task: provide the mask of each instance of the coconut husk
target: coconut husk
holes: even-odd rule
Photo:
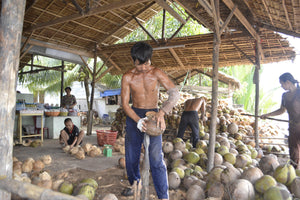
[[[83,151],[78,151],[75,155],[76,158],[81,160],[84,159],[85,159],[85,152]]]
[[[27,173],[32,171],[33,167],[33,162],[29,161],[25,161],[22,165],[22,171]]]
[[[45,171],[39,174],[39,178],[44,181],[48,180],[52,180],[51,175],[47,172]]]
[[[26,146],[30,146],[32,142],[32,140],[28,139],[24,140],[23,139],[22,145],[28,147]]]
[[[82,148],[83,148],[84,152],[87,153],[91,150],[92,144],[88,143],[87,143],[85,144],[84,144]]]
[[[70,145],[68,145],[64,147],[63,150],[65,153],[69,153],[70,149],[71,149]]]
[[[146,132],[148,135],[155,136],[161,135],[164,131],[163,129],[162,131],[160,127],[157,127],[157,121],[155,120],[155,116],[156,112],[152,111],[150,111],[146,113],[147,119],[145,120],[146,126]]]
[[[75,155],[79,150],[79,148],[75,146],[74,148],[73,146],[72,150],[71,148],[69,152],[73,155]]]
[[[36,148],[34,147],[42,146],[42,141],[40,140],[35,140],[29,144],[31,145],[29,146]]]

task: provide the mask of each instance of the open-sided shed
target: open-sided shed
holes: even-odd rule
[[[295,57],[295,53],[286,39],[274,32],[279,32],[298,37],[300,36],[300,2],[295,0],[173,0],[71,0],[1,0],[0,58],[0,88],[4,96],[0,100],[0,128],[3,133],[1,134],[0,147],[2,159],[0,165],[0,173],[10,178],[12,170],[12,137],[15,106],[15,87],[17,73],[36,52],[47,54],[54,51],[53,56],[62,56],[62,52],[68,53],[68,59],[75,57],[84,64],[87,57],[95,58],[99,55],[109,68],[104,73],[121,74],[132,66],[128,51],[132,44],[114,44],[140,26],[152,38],[150,42],[155,49],[153,63],[167,72],[177,83],[188,70],[196,72],[208,67],[213,68],[212,74],[213,84],[213,100],[217,95],[218,67],[240,64],[254,64],[258,71],[261,63],[268,63],[292,59]],[[161,38],[155,38],[144,28],[142,24],[163,9],[169,13],[184,25],[190,18],[195,20],[210,30],[210,34],[191,36],[181,38],[175,37],[181,27],[169,38],[165,38],[163,33]],[[10,199],[9,193],[0,191],[0,199]],[[216,104],[212,103],[212,120],[216,117]],[[178,5],[182,6],[185,10],[183,15],[179,15],[179,10]],[[214,129],[212,129],[210,144],[214,143]],[[101,79],[102,73],[97,77],[94,70],[93,80]],[[258,78],[256,73],[255,82],[258,88]],[[215,147],[211,145],[210,152]],[[162,26],[162,32],[166,31]],[[210,159],[212,154],[208,153]]]

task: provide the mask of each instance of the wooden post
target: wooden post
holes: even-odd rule
[[[259,142],[258,137],[259,137],[258,132],[258,123],[259,113],[258,115],[259,109],[259,79],[260,61],[260,57],[261,53],[258,47],[258,43],[261,42],[256,40],[255,51],[255,55],[256,63],[254,75],[254,84],[256,85],[255,100],[255,129],[254,127],[255,135],[255,146],[258,150],[259,146]]]
[[[217,118],[218,96],[218,79],[219,57],[219,50],[221,41],[219,31],[220,30],[219,23],[219,0],[211,0],[214,16],[215,31],[214,31],[213,52],[213,63],[212,88],[212,103],[211,101],[212,106],[210,124],[210,135],[209,139],[208,156],[207,171],[210,172],[214,165],[214,158],[215,146],[216,134]]]
[[[90,135],[92,134],[93,113],[93,108],[94,92],[96,76],[97,59],[97,48],[96,46],[98,45],[95,45],[94,60],[94,65],[92,77],[92,81],[91,86],[92,86],[90,100],[90,105],[88,113],[88,122],[87,133],[85,134]]]
[[[62,100],[64,88],[64,62],[62,59],[61,73],[61,85],[60,100],[60,105],[62,105]]]
[[[25,7],[25,0],[2,0],[2,8],[0,18],[1,22],[0,27],[0,72],[0,89],[2,96],[0,99],[0,153],[1,157],[0,162],[0,176],[12,177],[12,160],[13,140],[13,136],[15,117],[16,95],[16,82],[19,65],[19,61],[23,23]],[[0,189],[0,200],[11,200],[11,195],[10,193]]]

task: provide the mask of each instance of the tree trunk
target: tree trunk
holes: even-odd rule
[[[0,72],[0,90],[2,94],[2,98],[0,98],[0,153],[1,157],[0,162],[0,175],[8,178],[12,178],[12,161],[13,139],[13,134],[15,117],[16,95],[16,83],[19,64],[20,49],[24,15],[25,5],[25,0],[2,0],[1,20],[0,29]],[[0,200],[10,200],[12,195],[8,192],[0,190]]]

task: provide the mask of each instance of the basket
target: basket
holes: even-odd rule
[[[104,130],[96,130],[97,134],[97,141],[99,146],[102,146],[106,144],[110,145],[114,145],[115,142],[117,137],[118,131]]]
[[[61,113],[59,112],[45,112],[45,115],[48,116],[57,116]]]
[[[60,112],[59,116],[68,116],[68,112]]]

